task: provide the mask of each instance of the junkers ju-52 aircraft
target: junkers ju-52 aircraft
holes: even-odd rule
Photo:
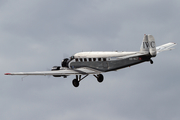
[[[102,74],[103,73],[107,72],[114,71],[127,67],[138,64],[140,63],[149,61],[152,65],[154,63],[153,62],[151,58],[156,56],[160,52],[173,49],[172,47],[176,45],[176,43],[169,43],[156,47],[155,40],[153,36],[151,35],[146,35],[145,33],[143,40],[140,50],[141,51],[129,52],[83,52],[77,53],[68,59],[68,58],[64,59],[62,62],[62,67],[58,66],[54,66],[51,70],[52,71],[31,72],[19,72],[5,73],[5,75],[51,75],[55,77],[63,77],[65,78],[70,75],[74,75],[76,76],[72,83],[74,87],[78,87],[81,80],[82,80],[86,77],[91,74],[95,77],[96,77],[98,82],[102,82],[104,78]]]

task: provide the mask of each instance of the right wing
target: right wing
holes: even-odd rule
[[[173,48],[172,47],[178,44],[174,43],[170,42],[172,43],[168,43],[157,47],[156,48],[157,53],[161,53],[159,52],[175,49]]]
[[[5,73],[5,75],[45,75],[43,76],[49,75],[62,76],[75,75],[79,75],[94,74],[99,74],[103,72],[97,70],[86,67],[82,67],[84,68],[71,69],[67,68],[63,68],[59,70],[53,71],[45,71],[29,72],[19,72]]]

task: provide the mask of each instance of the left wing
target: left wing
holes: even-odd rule
[[[5,75],[44,75],[42,76],[51,75],[57,75],[62,76],[75,75],[79,75],[94,74],[99,74],[103,72],[97,70],[85,67],[81,68],[74,69],[64,68],[59,69],[61,70],[53,71],[45,71],[29,72],[19,72],[5,73]]]

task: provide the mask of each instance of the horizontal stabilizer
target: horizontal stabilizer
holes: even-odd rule
[[[161,53],[159,52],[175,49],[173,48],[172,47],[178,44],[174,43],[171,42],[157,47],[156,46],[157,53]]]

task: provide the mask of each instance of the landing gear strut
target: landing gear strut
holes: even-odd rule
[[[88,76],[88,74],[86,75],[82,78],[81,79],[81,75],[76,75],[76,77],[72,82],[72,83],[74,87],[78,87],[81,80],[82,80]],[[102,74],[97,74],[99,75],[94,75],[97,79],[97,81],[101,83],[102,81],[103,83],[104,77]]]
[[[85,75],[82,79],[80,74],[79,77],[77,74],[76,77],[72,82],[72,83],[74,87],[78,87],[81,80],[82,80],[88,76],[88,75],[89,74]]]

